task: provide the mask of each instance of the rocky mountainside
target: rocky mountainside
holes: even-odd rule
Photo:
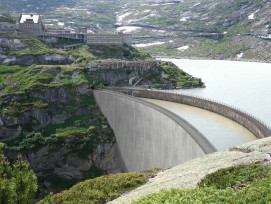
[[[165,55],[170,54],[182,57],[196,57],[225,59],[241,59],[270,61],[271,57],[271,41],[271,28],[270,23],[271,15],[270,11],[271,7],[271,2],[267,0],[260,0],[256,1],[250,0],[213,1],[209,0],[196,0],[188,1],[139,1],[131,3],[131,1],[126,1],[122,10],[119,14],[118,25],[134,26],[139,37],[137,46],[156,55]],[[145,42],[142,44],[143,38]],[[147,38],[148,35],[151,39]]]
[[[103,1],[82,0],[76,1],[62,1],[61,3],[53,1],[43,1],[35,2],[32,0],[25,1],[27,6],[21,5],[22,1],[14,1],[0,0],[1,4],[8,6],[10,10],[18,14],[22,12],[33,12],[42,13],[48,24],[63,25],[66,27],[74,28],[83,26],[94,32],[109,32],[120,31],[133,34],[135,46],[154,55],[168,55],[193,58],[193,57],[223,59],[263,61],[271,62],[271,30],[270,22],[271,16],[271,2],[267,0],[231,0],[227,1],[223,0],[214,1],[210,0],[143,0],[135,1],[123,0],[113,1],[109,0]]]
[[[117,160],[115,136],[106,119],[101,113],[96,105],[93,93],[93,88],[102,88],[109,85],[114,86],[125,86],[134,85],[161,88],[185,88],[202,86],[201,81],[182,71],[171,63],[156,61],[148,55],[128,46],[92,46],[82,45],[73,50],[61,50],[48,45],[36,38],[27,38],[19,34],[13,37],[8,33],[0,33],[0,142],[5,143],[5,153],[10,161],[15,160],[20,155],[29,162],[38,178],[41,196],[51,191],[55,192],[66,188],[79,181],[101,175],[120,171]]]

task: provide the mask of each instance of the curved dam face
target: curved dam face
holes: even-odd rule
[[[154,167],[166,168],[171,167],[215,151],[217,151],[204,136],[183,119],[167,110],[155,105],[139,99],[129,96],[110,91],[102,90],[95,90],[94,95],[97,103],[100,109],[107,119],[111,127],[114,131],[116,137],[121,168],[124,171],[140,171],[150,169]]]
[[[239,145],[255,140],[258,138],[254,135],[247,129],[236,122],[230,119],[213,112],[208,111],[203,109],[192,106],[172,102],[163,100],[140,98],[143,100],[153,103],[166,109],[178,115],[187,121],[202,133],[214,146],[218,151],[220,151]]]

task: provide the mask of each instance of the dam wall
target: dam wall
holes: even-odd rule
[[[266,137],[271,136],[271,129],[265,124],[258,119],[251,115],[245,112],[238,109],[219,102],[213,101],[211,100],[188,95],[177,93],[167,91],[151,90],[138,89],[124,88],[109,88],[115,91],[120,92],[138,97],[146,98],[155,99],[173,102],[179,103],[196,107],[210,111],[218,114],[228,118],[238,123],[249,130],[251,132],[258,138],[262,138]]]
[[[106,90],[95,90],[94,95],[97,103],[100,109],[108,121],[115,134],[118,148],[118,157],[120,161],[120,166],[123,171],[140,171],[150,169],[155,167],[164,168],[175,166],[187,161],[204,155],[216,151],[213,145],[196,129],[186,121],[173,113],[163,108],[134,97]]]

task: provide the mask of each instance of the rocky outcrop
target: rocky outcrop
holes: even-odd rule
[[[161,63],[158,61],[114,61],[110,62],[104,62],[93,64],[89,64],[89,71],[96,71],[105,69],[110,70],[124,70],[135,71],[139,74],[143,74],[145,71],[150,70],[158,70],[160,66]],[[168,62],[168,65],[173,65],[172,63]]]
[[[2,96],[1,101],[2,105],[10,104],[11,101],[23,102],[29,98],[44,101],[47,105],[43,107],[37,107],[33,105],[22,111],[16,110],[14,115],[10,114],[0,114],[0,141],[7,142],[8,146],[6,153],[9,159],[15,160],[19,154],[29,161],[31,167],[39,178],[41,188],[43,193],[48,193],[57,189],[54,179],[59,179],[70,184],[99,175],[114,172],[119,172],[118,165],[118,161],[116,158],[116,147],[114,135],[106,120],[95,106],[88,108],[88,102],[84,103],[82,97],[88,98],[92,98],[92,92],[88,85],[84,84],[76,87],[57,87],[53,88],[45,87],[37,87],[29,90],[24,94],[18,94]],[[94,128],[92,132],[81,136],[76,133],[70,133],[69,136],[61,137],[54,136],[53,129],[70,128],[70,127],[79,128],[86,127],[90,127]],[[40,139],[33,143],[36,136],[32,135],[30,140],[25,139],[32,131],[44,133]],[[52,68],[45,71],[56,74],[60,70]],[[26,142],[26,149],[22,147],[21,142]],[[46,128],[47,133],[44,132]]]
[[[29,66],[33,64],[54,65],[61,65],[72,64],[76,60],[73,56],[69,55],[63,55],[54,53],[42,54],[38,55],[34,54],[25,54],[17,56],[18,55],[9,55],[9,51],[16,51],[23,50],[27,48],[29,49],[27,45],[21,42],[21,40],[16,38],[12,38],[12,36],[10,37],[0,37],[0,65],[14,65]]]
[[[120,83],[126,83],[128,86],[128,80],[133,77],[141,75],[148,70],[152,70],[154,72],[158,72],[160,63],[158,61],[148,62],[142,61],[142,62],[120,61],[113,62],[115,61],[112,62],[104,62],[93,64],[89,64],[89,71],[95,73],[97,79],[101,81],[105,81],[107,83],[111,85],[114,85]]]
[[[168,66],[172,68],[172,71],[175,67],[179,70],[174,64],[170,62],[150,61],[111,61],[109,62],[102,62],[89,64],[89,69],[91,76],[95,75],[94,79],[98,81],[102,81],[107,85],[119,85],[126,86],[131,85],[128,81],[133,78],[141,79],[137,85],[137,86],[152,87],[153,84],[159,84],[165,89],[172,89],[176,88],[176,84],[172,83],[164,77],[162,66]],[[177,78],[181,76],[175,69],[176,76],[171,77],[173,78]],[[136,83],[136,81],[133,82]]]
[[[0,64],[5,65],[9,65],[7,66],[14,65],[29,66],[33,64],[52,65],[62,65],[74,63],[75,59],[73,56],[66,56],[58,54],[47,54],[45,55],[31,55],[13,56],[9,57],[11,56],[0,55]]]
[[[0,36],[0,47],[3,48],[1,49],[6,48],[14,50],[21,50],[27,48],[27,45],[23,43],[22,43],[20,39],[12,38],[1,38]]]
[[[106,82],[107,84],[114,85],[124,84],[128,85],[128,83],[129,79],[133,78],[133,77],[142,75],[148,71],[156,72],[160,72],[160,62],[156,61],[141,61],[137,62],[131,61],[111,61],[109,62],[102,62],[94,64],[89,64],[89,71],[95,73],[95,79]]]
[[[37,87],[24,94],[19,94],[9,95],[1,97],[2,104],[7,104],[11,101],[23,101],[30,97],[32,98],[39,99],[48,103],[48,108],[41,108],[33,106],[28,110],[14,115],[4,115],[0,116],[0,141],[7,141],[18,137],[22,134],[28,132],[21,127],[25,126],[27,124],[31,124],[32,130],[37,130],[43,128],[49,124],[61,124],[67,119],[72,116],[72,114],[67,112],[63,111],[62,106],[69,103],[72,100],[71,95],[71,91],[67,87],[51,88]],[[79,94],[85,93],[83,94],[89,93],[90,90],[84,85],[75,88],[75,90]],[[74,115],[80,115],[88,111],[83,108],[78,108],[73,114]],[[79,90],[85,89],[85,92],[79,91]],[[54,68],[49,70],[55,70]]]
[[[214,153],[198,159],[192,160],[186,163],[161,172],[157,176],[152,179],[146,184],[124,195],[109,203],[112,204],[128,204],[141,198],[149,194],[161,191],[162,190],[186,188],[195,188],[197,185],[205,176],[218,170],[218,169],[225,168],[241,164],[261,163],[262,164],[271,164],[271,137],[251,142],[228,150],[221,152]]]
[[[51,182],[45,177],[52,176],[56,176],[63,179],[70,180],[81,180],[85,179],[87,174],[90,173],[93,168],[97,168],[105,172],[109,173],[116,172],[120,172],[120,169],[118,167],[118,162],[116,159],[116,148],[114,144],[100,144],[94,151],[89,153],[86,158],[81,158],[75,155],[70,154],[70,149],[66,147],[62,147],[56,151],[52,151],[52,146],[47,146],[42,148],[35,152],[26,154],[25,155],[36,175],[45,182]]]

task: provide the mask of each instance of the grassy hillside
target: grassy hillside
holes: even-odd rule
[[[16,22],[16,20],[11,17],[7,16],[0,15],[0,22],[7,22],[15,24]],[[0,8],[1,10],[1,6]]]
[[[37,190],[37,179],[33,171],[29,170],[29,164],[22,160],[21,158],[14,163],[13,165],[9,163],[3,153],[4,144],[0,143],[0,204],[19,203],[34,203],[35,194]]]
[[[107,202],[116,198],[122,194],[138,187],[143,184],[147,182],[149,178],[155,177],[157,170],[149,170],[151,171],[140,172],[142,173],[136,172],[117,174],[108,175],[85,181],[75,185],[69,189],[60,193],[51,196],[47,196],[44,200],[40,201],[39,204],[47,204],[51,203],[56,204],[68,203],[87,204],[98,204]]]
[[[268,203],[271,201],[271,192],[270,188],[271,174],[271,169],[270,165],[250,164],[252,165],[244,165],[232,167],[225,169],[221,169],[213,173],[208,175],[198,184],[198,188],[194,189],[184,189],[180,190],[176,189],[168,191],[161,191],[160,193],[152,194],[133,203],[136,204],[150,204],[155,203],[159,204],[166,203],[176,204],[181,203],[185,204],[196,203],[202,204],[207,203],[209,204],[224,203]]]
[[[251,164],[249,165],[242,165],[219,170],[208,175],[198,183],[198,187],[195,189],[181,189],[165,190],[158,193],[152,194],[133,203],[136,204],[151,204],[155,203],[160,204],[164,203],[177,204],[182,203],[186,204],[195,203],[203,204],[230,203],[267,203],[271,201],[269,184],[271,180],[271,170],[270,165]],[[47,197],[38,203],[44,204],[53,203],[53,204],[64,203],[87,203],[96,204],[107,202],[117,197],[126,192],[144,184],[149,178],[155,176],[155,171],[146,171],[148,172],[119,174],[100,177],[79,183],[71,188],[58,194]]]
[[[210,0],[158,1],[141,0],[137,1],[120,0],[112,2],[111,0],[102,1],[87,1],[87,0],[55,2],[51,1],[46,5],[44,1],[34,2],[29,0],[26,9],[19,0],[14,1],[2,0],[3,5],[8,5],[12,11],[18,15],[23,12],[35,12],[43,14],[48,24],[53,24],[58,27],[58,23],[64,23],[64,27],[78,28],[83,26],[96,33],[113,33],[117,30],[132,34],[134,37],[135,46],[154,55],[158,55],[182,57],[195,57],[215,59],[250,60],[271,62],[270,49],[271,45],[270,36],[271,32],[270,21],[270,15],[271,3],[267,0],[232,0],[226,1],[222,0],[214,1]]]
[[[0,141],[6,144],[5,149],[10,160],[15,160],[19,154],[26,158],[37,175],[39,184],[39,196],[41,197],[51,192],[58,192],[71,186],[76,182],[114,172],[120,171],[116,158],[116,143],[114,134],[106,119],[99,110],[93,95],[93,89],[102,88],[109,85],[114,86],[128,86],[130,77],[138,76],[146,86],[159,88],[194,87],[200,86],[199,80],[184,72],[172,64],[156,61],[151,56],[132,47],[126,46],[94,46],[82,45],[73,50],[62,50],[55,47],[66,43],[62,41],[52,45],[48,45],[36,38],[11,39],[6,37],[8,33],[4,32],[0,34],[1,41],[0,46],[1,51],[0,66]],[[142,72],[147,63],[154,63],[154,68]],[[132,65],[132,69],[126,68],[127,63]],[[119,63],[123,66],[120,68],[115,65]]]

